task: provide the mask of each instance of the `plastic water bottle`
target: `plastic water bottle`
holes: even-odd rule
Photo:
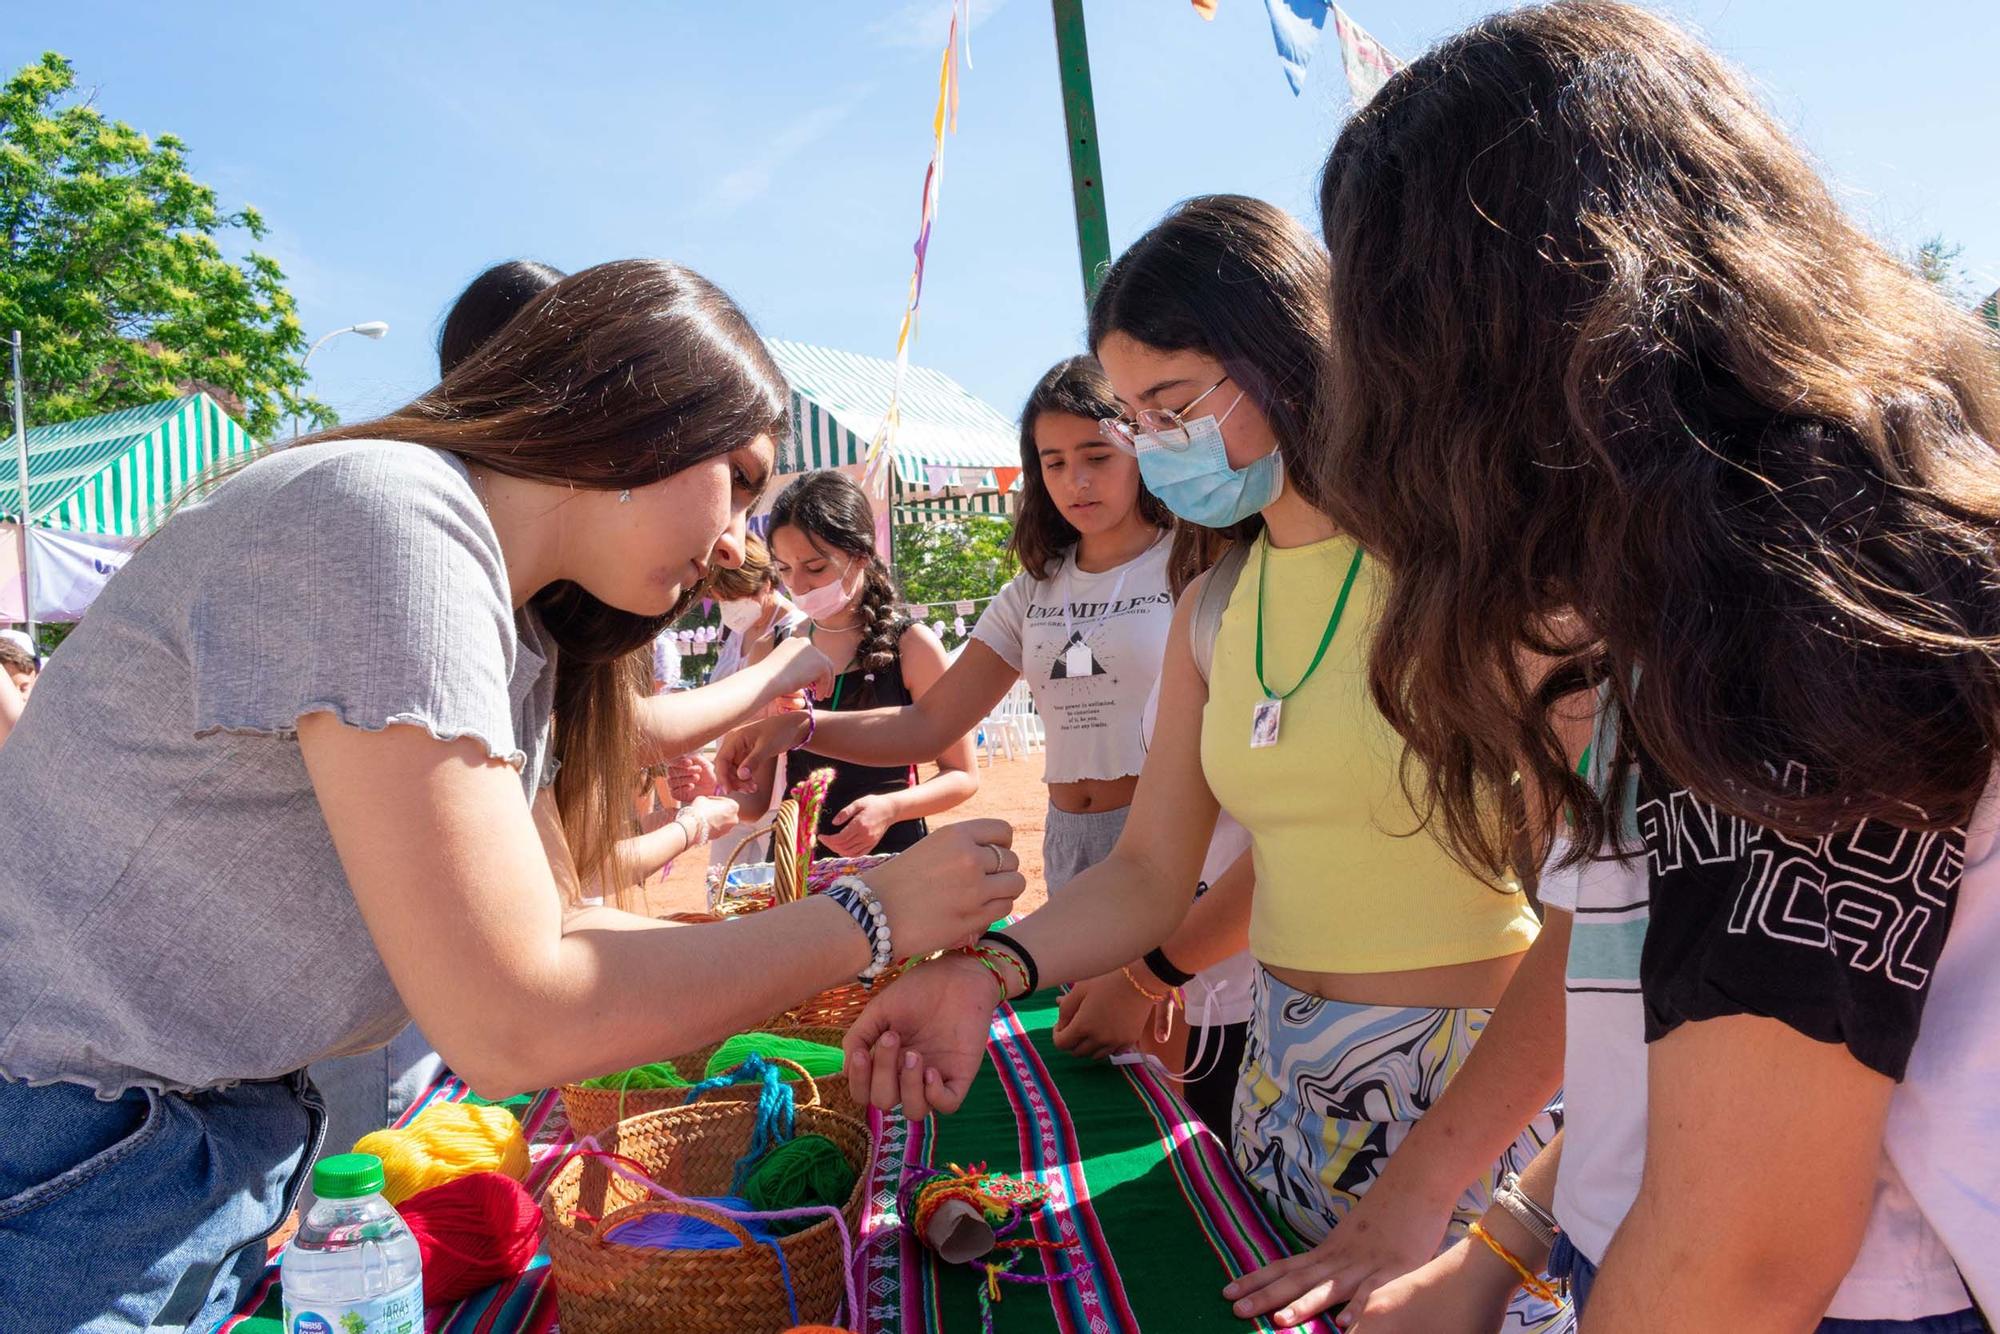
[[[313,1188],[318,1199],[285,1252],[281,1266],[285,1334],[422,1334],[424,1322],[419,1245],[393,1206],[381,1194],[385,1182],[381,1162],[375,1155],[352,1153],[323,1158],[314,1168]]]

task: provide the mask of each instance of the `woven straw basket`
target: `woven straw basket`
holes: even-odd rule
[[[751,1241],[734,1222],[706,1208],[663,1200],[612,1172],[597,1158],[577,1157],[560,1170],[544,1196],[544,1236],[558,1295],[561,1328],[568,1334],[754,1334],[792,1326],[782,1269],[770,1246]],[[632,1117],[598,1137],[603,1150],[629,1159],[660,1185],[681,1196],[726,1195],[736,1161],[748,1148],[756,1117],[755,1105],[739,1102],[698,1105]],[[833,1323],[844,1294],[843,1258],[838,1233],[830,1217],[779,1240],[798,1311],[796,1323]],[[741,1245],[726,1250],[674,1251],[604,1242],[601,1235],[618,1224],[651,1213],[689,1213],[738,1234]],[[839,1146],[857,1172],[857,1186],[843,1209],[850,1237],[859,1240],[869,1158],[868,1131],[853,1119],[812,1106],[797,1110],[796,1133],[823,1135]]]
[[[571,1128],[577,1136],[593,1135],[628,1118],[686,1105],[687,1088],[617,1090],[568,1085],[559,1091]],[[816,1080],[790,1061],[779,1062],[798,1073],[798,1106],[815,1106],[852,1116],[861,1116],[843,1075]],[[773,1025],[760,1030],[773,1035],[838,1047],[845,1031],[837,1027]],[[692,1083],[702,1081],[709,1061],[722,1044],[714,1043],[669,1060],[677,1072]],[[759,1083],[745,1083],[702,1092],[701,1105],[741,1101],[756,1102],[761,1090]]]
[[[831,1028],[843,1034],[853,1024],[879,987],[886,985],[887,975],[873,984],[845,984],[826,991],[783,1012],[778,1021],[789,1026]]]

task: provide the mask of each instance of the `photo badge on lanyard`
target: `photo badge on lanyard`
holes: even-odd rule
[[[1073,553],[1065,561],[1058,597],[1062,608],[1065,642],[1062,659],[1065,675],[1071,679],[1087,678],[1093,674],[1096,663],[1088,640],[1101,628],[1118,605],[1127,576],[1139,557],[1125,563],[1112,587],[1109,597],[1095,616],[1078,631],[1072,620],[1073,613],[1071,567],[1075,558]]]
[[[1250,743],[1251,748],[1264,748],[1274,745],[1279,737],[1283,701],[1279,698],[1267,697],[1256,704],[1253,709]]]
[[[1069,644],[1064,655],[1065,674],[1071,678],[1081,678],[1091,674],[1093,659],[1089,646],[1080,640]]]

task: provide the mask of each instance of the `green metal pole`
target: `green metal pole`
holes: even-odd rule
[[[1079,248],[1086,304],[1094,297],[1101,272],[1111,259],[1082,0],[1052,0],[1060,78],[1063,96]]]

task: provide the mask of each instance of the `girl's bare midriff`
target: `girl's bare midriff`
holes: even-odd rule
[[[1263,965],[1275,978],[1296,989],[1325,999],[1353,1004],[1432,1008],[1489,1008],[1497,1004],[1526,951],[1496,958],[1454,965],[1381,973],[1323,973]]]
[[[1050,803],[1058,810],[1072,814],[1094,814],[1121,809],[1130,805],[1138,782],[1137,774],[1117,778],[1100,780],[1084,780],[1049,784]]]

